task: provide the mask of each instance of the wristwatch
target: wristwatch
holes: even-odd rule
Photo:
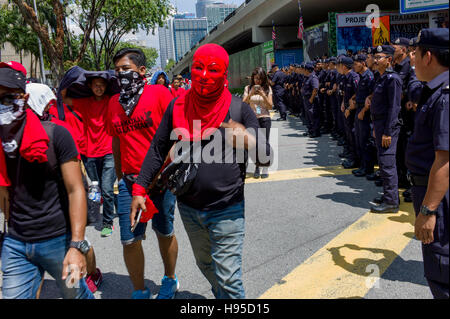
[[[422,204],[420,211],[421,214],[425,216],[437,215],[437,210],[433,211],[430,210],[427,206],[423,205]]]
[[[76,242],[75,241],[71,241],[69,247],[71,248],[75,248],[79,250],[82,254],[86,255],[90,249],[90,245],[89,245],[88,241],[84,240]]]

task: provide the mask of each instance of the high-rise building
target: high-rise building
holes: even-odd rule
[[[196,12],[197,18],[207,17],[206,16],[206,6],[215,2],[212,0],[197,0],[196,7]]]
[[[160,49],[161,67],[164,69],[170,59],[178,61],[194,46],[204,37],[205,37],[208,31],[207,20],[206,18],[195,18],[195,15],[190,13],[184,13],[182,14],[176,14],[173,18],[168,20],[165,26],[158,29],[159,37]]]
[[[176,17],[173,20],[174,43],[175,57],[176,61],[180,60],[184,55],[187,52],[199,42],[203,38],[207,35],[208,29],[208,24],[206,18],[188,18],[190,19]]]
[[[158,28],[159,41],[160,49],[160,54],[161,66],[164,70],[170,59],[176,61],[175,55],[174,42],[173,19],[169,19],[165,26]]]
[[[208,22],[208,32],[212,29],[217,25],[223,21],[230,14],[235,10],[236,10],[237,6],[233,4],[228,4],[217,2],[214,3],[206,5],[205,10],[206,8],[206,15]]]

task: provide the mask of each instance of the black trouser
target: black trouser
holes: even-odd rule
[[[287,107],[285,103],[285,94],[283,93],[277,94],[279,93],[273,93],[274,103],[278,109],[280,113],[280,117],[282,118],[286,118],[287,111]]]
[[[347,143],[347,149],[350,155],[348,159],[353,160],[358,162],[359,160],[358,156],[356,152],[356,143],[355,136],[353,132],[355,123],[355,116],[356,110],[352,110],[351,109],[350,114],[346,119],[344,113],[344,119],[345,131]]]
[[[365,112],[363,120],[359,120],[358,115],[361,111],[364,106],[362,105],[358,105],[357,110],[355,114],[355,134],[357,150],[357,154],[361,160],[361,168],[365,169],[367,173],[372,174],[374,170],[374,166],[375,160],[373,156],[372,148],[370,144],[371,131],[370,122],[370,111]]]
[[[260,128],[264,129],[265,131],[265,135],[266,141],[269,141],[270,137],[271,124],[272,122],[270,117],[260,117],[262,118],[258,118],[258,120]],[[257,167],[259,166],[257,165],[256,165]],[[258,142],[257,145],[259,144]],[[258,150],[257,151],[258,153]]]

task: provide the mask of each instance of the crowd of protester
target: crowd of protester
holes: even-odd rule
[[[26,69],[17,62],[0,63],[0,207],[8,223],[8,230],[2,245],[3,298],[39,298],[45,271],[54,278],[64,298],[92,298],[102,281],[102,274],[96,264],[94,249],[84,234],[88,219],[86,194],[89,182],[98,181],[100,188],[103,207],[101,237],[110,237],[115,230],[114,219],[117,213],[124,260],[133,288],[132,299],[150,299],[153,293],[144,284],[145,257],[142,245],[150,219],[158,241],[164,272],[157,299],[173,299],[180,286],[176,272],[178,245],[174,227],[174,211],[177,206],[198,267],[210,284],[215,298],[246,298],[242,278],[242,253],[245,234],[245,203],[244,189],[248,158],[256,163],[254,178],[266,178],[274,154],[269,144],[272,108],[279,113],[278,122],[288,121],[288,113],[308,128],[305,137],[316,138],[329,133],[342,149],[343,166],[357,177],[365,177],[383,188],[383,196],[373,199],[372,213],[398,213],[400,203],[399,189],[404,189],[403,200],[413,202],[416,213],[415,235],[423,244],[425,275],[435,298],[448,298],[448,29],[425,29],[414,39],[399,38],[388,44],[363,49],[335,57],[326,57],[281,69],[274,64],[268,75],[262,67],[255,69],[241,99],[231,94],[228,88],[229,55],[221,46],[213,44],[203,45],[194,54],[190,82],[177,75],[171,80],[165,72],[159,70],[148,82],[145,56],[140,49],[124,48],[114,55],[115,77],[107,72],[86,73],[84,81],[90,96],[77,93],[70,85],[76,77],[69,72],[55,93],[47,85],[26,82]],[[201,156],[196,160],[196,149],[214,158],[212,162]],[[116,81],[120,92],[110,95],[112,81]],[[117,180],[118,194],[113,190]]]

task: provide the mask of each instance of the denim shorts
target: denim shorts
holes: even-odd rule
[[[4,299],[35,299],[39,287],[43,278],[44,272],[48,272],[54,279],[64,299],[94,299],[93,295],[88,288],[84,278],[80,279],[76,284],[72,286],[67,284],[68,280],[65,281],[61,279],[63,270],[63,262],[69,247],[71,236],[67,234],[43,241],[30,243],[25,242],[6,236],[3,247],[2,260],[3,283],[2,292]]]
[[[124,179],[119,181],[118,207],[118,211],[120,230],[121,241],[123,245],[128,245],[141,240],[145,240],[145,234],[147,226],[147,223],[139,223],[134,232],[131,232],[131,226],[130,217],[132,198],[132,184]],[[150,197],[159,212],[153,216],[152,223],[152,228],[159,236],[168,237],[173,236],[174,230],[173,226],[176,197],[169,190],[162,194]]]

